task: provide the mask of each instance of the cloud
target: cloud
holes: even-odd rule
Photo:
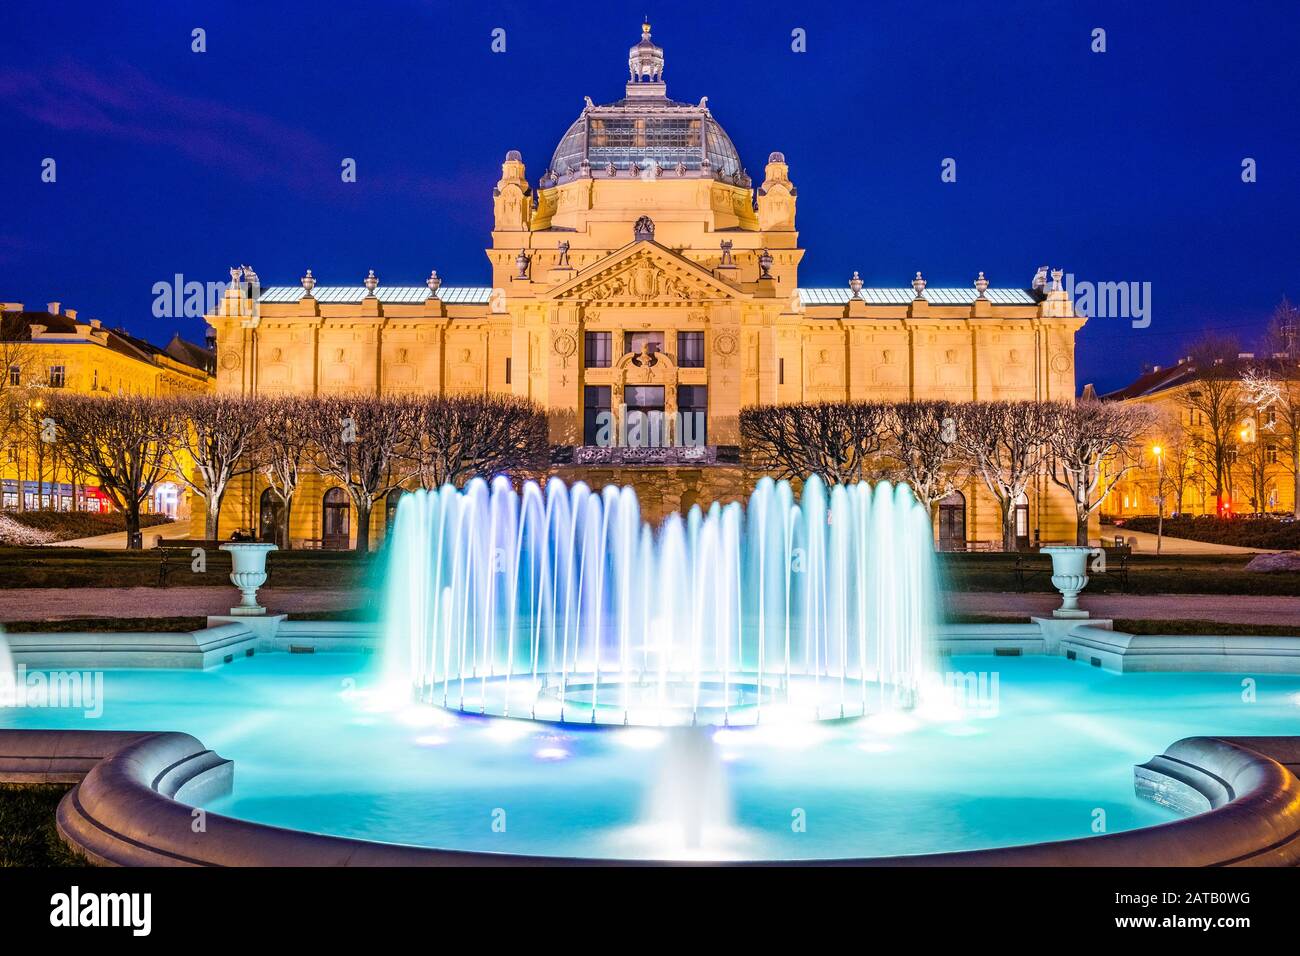
[[[306,128],[221,100],[186,94],[162,85],[134,67],[120,65],[99,72],[67,58],[38,72],[0,68],[0,102],[32,121],[62,132],[110,137],[151,150],[179,154],[200,165],[219,169],[246,183],[272,183],[294,191],[317,196],[322,183],[337,183],[341,162],[351,149],[327,143]],[[489,185],[468,172],[441,179],[387,164],[377,172],[380,161],[368,158],[362,175],[347,191],[329,190],[335,198],[373,198],[381,194],[434,199],[454,206],[465,204],[467,180],[474,178],[471,194],[479,199]]]

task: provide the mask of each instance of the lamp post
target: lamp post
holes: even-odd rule
[[[1156,554],[1161,555],[1163,520],[1163,505],[1164,501],[1163,488],[1163,466],[1162,447],[1157,445],[1153,447],[1153,452],[1156,457],[1158,469],[1157,489],[1158,519],[1157,542]]]

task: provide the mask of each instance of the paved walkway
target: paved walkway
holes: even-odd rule
[[[227,614],[240,597],[234,588],[185,586],[165,588],[36,588],[0,589],[0,620],[7,621],[90,618],[177,617]],[[259,602],[274,612],[332,611],[353,609],[364,605],[370,596],[369,590],[281,588],[266,587],[258,591]]]
[[[1080,595],[1080,606],[1096,617],[1151,619],[1207,620],[1227,623],[1295,625],[1300,634],[1300,597],[1247,595],[1140,595],[1118,594],[1088,595],[1086,591]],[[1032,616],[1051,616],[1051,611],[1061,605],[1060,594],[999,592],[964,592],[945,595],[949,612],[1017,617]]]
[[[127,546],[127,533],[123,531],[101,535],[64,541],[51,542],[46,546],[55,547],[69,547],[111,550],[125,550]],[[141,529],[144,549],[153,548],[158,538],[167,536],[167,529],[172,526],[157,527]],[[172,537],[184,536],[172,533]]]
[[[177,617],[227,613],[239,597],[232,587],[137,588],[0,589],[0,621],[108,617]],[[1300,632],[1300,597],[1243,595],[1088,595],[1085,590],[1079,602],[1095,616],[1144,619],[1199,619],[1235,623],[1295,624]],[[1034,615],[1048,616],[1060,603],[1060,595],[1043,593],[965,592],[946,594],[947,606],[951,612],[1019,617]],[[365,589],[262,588],[258,599],[273,612],[345,611],[365,605],[373,593]]]
[[[1161,544],[1161,555],[1226,554],[1246,554],[1275,553],[1275,549],[1249,548],[1177,538],[1164,535]],[[1103,539],[1109,543],[1118,535],[1122,533],[1125,538],[1137,538],[1135,553],[1153,556],[1156,552],[1157,534],[1134,531],[1120,527],[1107,526]]]

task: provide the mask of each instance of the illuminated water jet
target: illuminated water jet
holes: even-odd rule
[[[761,479],[749,500],[670,516],[655,530],[643,522],[633,489],[608,487],[601,492],[551,479],[544,490],[530,481],[518,491],[505,478],[403,496],[392,541],[386,600],[385,668],[394,684],[411,687],[424,702],[467,712],[561,722],[655,726],[752,724],[773,720],[834,719],[912,706],[921,692],[934,620],[935,591],[930,518],[905,486],[856,484],[830,487],[811,477],[797,502],[789,483]]]

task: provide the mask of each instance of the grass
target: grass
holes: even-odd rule
[[[946,613],[942,623],[950,625],[977,624],[1026,624],[1031,623],[1031,618],[1027,616],[1013,615],[1002,616],[1001,615],[972,613]]]
[[[46,547],[0,547],[0,588],[159,587],[164,550],[155,549],[136,551]],[[352,552],[284,551],[268,554],[268,587],[339,589],[365,586],[376,568],[382,567],[382,554],[362,554]],[[167,586],[208,586],[230,588],[230,554],[216,549],[204,549],[202,571],[193,570],[193,558],[189,549],[166,549]]]
[[[63,785],[26,785],[0,784],[0,867],[83,867],[89,865],[83,857],[69,848],[58,836],[55,821],[56,806],[70,787]]]
[[[4,516],[23,526],[51,534],[56,542],[125,531],[125,516],[122,512],[99,513],[91,512],[27,511],[5,510]],[[166,515],[144,514],[140,516],[142,528],[152,527],[173,522]]]
[[[1164,518],[1163,533],[1168,536],[1191,540],[1235,546],[1276,550],[1289,550],[1300,549],[1300,521],[1282,520],[1272,517],[1244,517],[1220,518],[1216,516],[1181,516]],[[1143,516],[1123,519],[1123,524],[1113,526],[1113,533],[1122,533],[1128,530],[1156,533],[1158,526],[1158,518]]]
[[[1115,619],[1112,624],[1115,630],[1132,634],[1149,635],[1211,635],[1234,636],[1300,636],[1300,625],[1282,625],[1251,623],[1229,623],[1195,619],[1149,620]]]
[[[1086,593],[1287,595],[1300,594],[1300,572],[1247,572],[1245,568],[1252,555],[1139,555],[1130,557],[1127,589],[1117,574],[1093,574]],[[1016,555],[996,553],[945,553],[938,556],[942,585],[945,590],[959,592],[1013,592],[1018,590],[1015,572]],[[1025,591],[1035,593],[1056,593],[1050,581],[1050,560],[1046,555],[1024,555],[1027,568],[1038,573],[1026,574]]]
[[[1300,572],[1246,572],[1251,555],[1137,555],[1130,558],[1127,588],[1122,587],[1118,574],[1093,574],[1087,593],[1292,595],[1300,594]],[[0,588],[159,587],[163,554],[160,550],[130,551],[46,547],[0,548]],[[345,590],[371,587],[385,567],[385,553],[284,551],[268,554],[268,587]],[[942,553],[938,558],[943,590],[958,592],[1013,592],[1019,590],[1014,572],[1017,555],[996,553]],[[193,571],[191,553],[188,549],[166,549],[166,586],[208,586],[229,589],[230,556],[225,551],[205,550],[203,571]],[[1026,554],[1026,592],[1055,593],[1050,581],[1050,561],[1046,556]]]
[[[23,633],[120,632],[170,633],[200,630],[206,627],[207,618],[203,616],[170,616],[166,617],[106,617],[11,621],[0,623],[0,629],[8,632]],[[370,622],[378,620],[378,607],[364,607],[346,610],[292,612],[287,615],[290,620],[307,621],[325,620]]]

